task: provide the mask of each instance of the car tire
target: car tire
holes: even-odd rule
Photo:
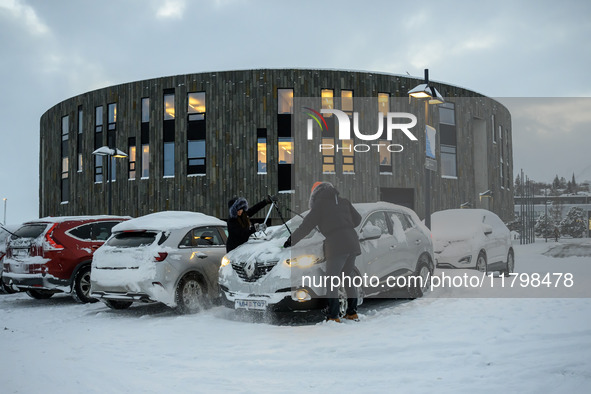
[[[480,272],[488,273],[487,267],[487,263],[486,254],[482,251],[481,251],[478,256],[475,269],[479,271]]]
[[[514,254],[513,250],[509,250],[507,258],[507,266],[505,271],[503,272],[505,277],[509,277],[511,275],[510,274],[514,272],[515,263],[514,258]]]
[[[103,300],[104,303],[110,308],[116,310],[122,310],[127,309],[131,306],[133,302],[132,301],[114,300]]]
[[[33,298],[38,300],[47,299],[51,298],[54,294],[53,292],[45,290],[35,290],[31,289],[26,291],[27,295],[28,295]]]
[[[413,276],[416,278],[421,278],[421,280],[414,280],[410,281],[407,285],[407,289],[409,298],[414,299],[422,297],[426,293],[430,287],[431,279],[433,273],[429,263],[429,259],[423,254],[419,259],[417,263],[417,268]]]
[[[175,291],[175,300],[176,304],[175,311],[181,314],[192,314],[197,313],[208,307],[207,288],[202,278],[197,273],[189,273],[180,280]]]
[[[97,299],[90,297],[90,279],[91,269],[90,264],[79,269],[75,276],[73,285],[72,294],[73,298],[77,301],[81,303],[93,303],[98,301]]]

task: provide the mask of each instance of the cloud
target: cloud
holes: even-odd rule
[[[186,6],[185,0],[165,0],[163,4],[161,4],[157,10],[156,14],[157,18],[162,19],[181,19],[183,15],[184,10]]]
[[[24,23],[28,31],[35,35],[42,35],[51,32],[47,25],[42,22],[37,15],[36,11],[30,6],[23,3],[23,1],[17,0],[0,0],[0,13],[7,12],[20,23]]]

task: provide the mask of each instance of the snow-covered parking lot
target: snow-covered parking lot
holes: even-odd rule
[[[360,309],[361,321],[338,324],[295,319],[289,324],[254,322],[223,307],[215,307],[199,315],[179,316],[159,305],[139,305],[123,311],[110,310],[101,303],[82,305],[65,295],[46,300],[32,300],[26,294],[0,295],[0,391],[4,393],[61,393],[242,392],[246,393],[277,392],[428,392],[443,393],[503,391],[525,393],[552,392],[587,392],[591,384],[591,299],[584,298],[440,298],[446,290],[436,289],[423,298],[412,301],[377,300],[365,302]],[[533,245],[516,245],[516,272],[572,272],[575,281],[588,280],[591,269],[591,246],[580,240],[575,248],[566,246],[544,255],[545,250],[558,244],[539,241]],[[460,291],[453,296],[469,295]]]

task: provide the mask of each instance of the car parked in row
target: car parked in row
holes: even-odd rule
[[[219,291],[217,277],[221,260],[225,253],[225,246],[227,239],[227,227],[224,221],[201,213],[168,211],[151,214],[122,223],[113,228],[113,235],[95,255],[93,260],[91,282],[92,296],[97,298],[113,309],[126,309],[134,302],[160,302],[174,308],[181,313],[195,313],[219,297]]]
[[[435,212],[431,216],[434,250],[437,267],[446,268],[463,268],[474,269],[484,272],[498,271],[507,275],[513,272],[515,267],[514,251],[512,246],[510,232],[508,228],[496,214],[490,211],[481,209],[452,209]]]
[[[76,300],[83,303],[97,301],[90,297],[90,273],[93,254],[110,236],[112,227],[130,218],[127,217],[108,216],[73,216],[69,217],[48,217],[24,223],[7,238],[6,253],[3,265],[3,280],[5,285],[25,292],[30,296],[37,299],[46,299],[60,292],[71,293]]]
[[[18,229],[19,226],[9,225],[7,226],[0,226],[0,292],[8,293],[9,294],[18,292],[19,291],[14,289],[10,286],[5,285],[2,279],[2,271],[4,257],[6,254],[6,245],[7,239],[12,233]]]
[[[231,308],[269,311],[309,310],[321,307],[325,302],[326,286],[303,285],[302,275],[323,277],[326,267],[323,250],[323,237],[316,229],[294,247],[282,248],[289,234],[285,225],[267,229],[268,237],[250,241],[225,255],[219,273],[219,282],[225,305]],[[413,210],[386,202],[353,204],[363,218],[357,229],[362,252],[355,262],[358,276],[377,277],[380,283],[365,283],[356,287],[359,298],[379,296],[394,289],[387,281],[389,277],[421,277],[421,281],[407,281],[409,287],[402,289],[409,298],[420,297],[428,288],[430,278],[434,269],[433,250],[429,231],[421,222]],[[295,217],[285,224],[293,232],[304,219]],[[340,289],[341,312],[346,311],[346,298],[344,289]]]

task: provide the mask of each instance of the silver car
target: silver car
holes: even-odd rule
[[[134,302],[160,302],[174,308],[181,313],[194,313],[206,306],[219,295],[217,276],[221,260],[225,253],[225,245],[227,238],[226,223],[219,219],[199,213],[170,211],[151,214],[119,224],[113,228],[113,233],[104,246],[97,250],[93,257],[91,280],[91,295],[101,300],[111,308],[118,309],[128,308]]]
[[[304,281],[307,276],[322,278],[326,268],[323,252],[323,237],[316,229],[294,247],[283,248],[283,244],[290,234],[284,225],[268,230],[268,236],[261,239],[253,239],[224,256],[220,270],[219,280],[223,303],[228,307],[236,309],[283,311],[315,309],[324,306],[327,287],[313,281]],[[384,202],[353,204],[363,218],[356,230],[360,239],[362,254],[356,258],[357,275],[365,280],[353,284],[359,298],[383,295],[396,288],[404,287],[405,294],[412,298],[420,297],[428,289],[430,277],[434,269],[433,250],[429,231],[411,209]],[[347,308],[344,287],[338,287],[342,313]],[[287,222],[287,226],[292,231],[300,225],[303,219],[298,216]],[[422,280],[407,281],[411,276]],[[398,286],[402,283],[409,286]],[[403,280],[395,281],[396,277]]]

